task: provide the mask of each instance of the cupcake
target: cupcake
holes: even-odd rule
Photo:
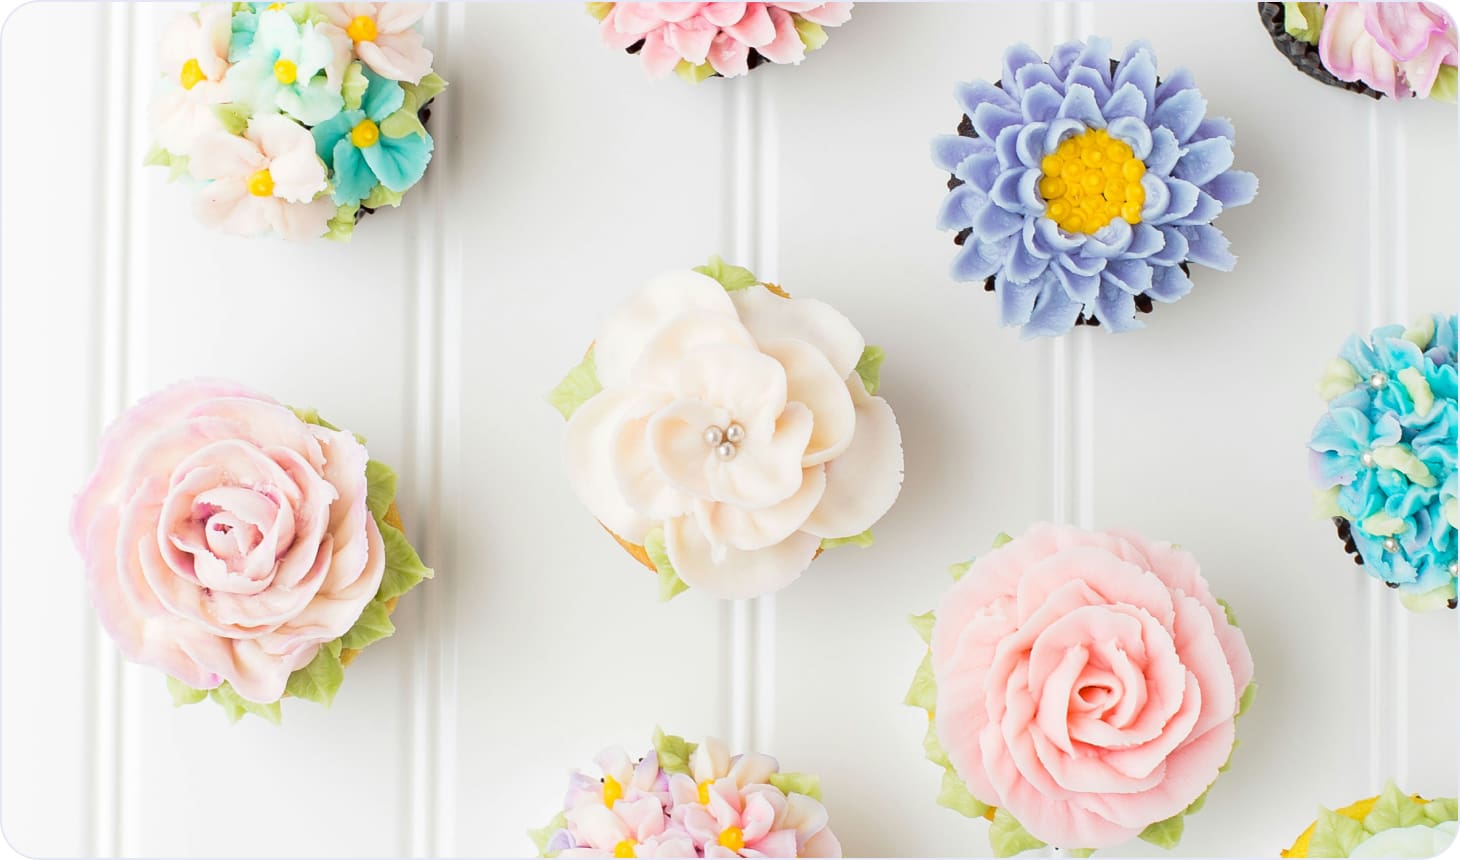
[[[781,772],[775,759],[755,752],[731,757],[725,745],[712,737],[700,746],[656,730],[653,749],[635,761],[620,748],[607,749],[596,758],[598,774],[571,772],[563,810],[544,828],[529,832],[541,857],[690,857],[841,857],[841,846],[829,826],[827,810],[822,805],[819,779],[809,774]]]
[[[967,816],[987,818],[994,855],[1004,857],[1049,844],[1081,855],[1137,838],[1168,848],[1180,842],[1185,816],[1198,810],[1235,747],[1235,720],[1253,700],[1253,660],[1226,604],[1213,597],[1193,555],[1170,544],[1153,542],[1133,534],[1040,524],[1013,539],[1001,535],[991,553],[951,569],[956,583],[935,611],[911,619],[929,649],[905,701],[928,712],[925,754],[945,771],[938,802]]]
[[[1006,51],[1001,80],[960,84],[954,93],[964,114],[955,134],[935,137],[931,151],[938,167],[952,175],[937,220],[939,229],[952,231],[959,249],[950,268],[953,280],[978,282],[997,295],[1002,324],[1021,327],[1024,336],[1058,336],[1083,323],[1123,332],[1143,327],[1136,314],[1150,312],[1154,302],[1173,303],[1191,291],[1191,263],[1229,272],[1236,262],[1221,231],[1211,223],[1226,209],[1251,202],[1258,188],[1253,174],[1234,170],[1234,128],[1228,120],[1206,116],[1208,105],[1185,68],[1159,80],[1155,55],[1146,42],[1133,43],[1115,60],[1108,40],[1059,45],[1047,60],[1022,43]]]
[[[868,345],[849,320],[823,301],[791,298],[776,285],[759,282],[749,271],[713,258],[707,266],[663,274],[650,281],[607,319],[586,356],[548,397],[568,420],[563,446],[565,466],[573,488],[586,507],[632,556],[659,575],[661,600],[692,586],[726,599],[748,598],[779,590],[795,580],[821,551],[847,543],[871,545],[871,528],[891,507],[900,489],[903,467],[900,431],[890,406],[878,395],[882,350]]]
[[[178,706],[212,698],[234,722],[249,712],[278,723],[281,699],[290,696],[330,705],[343,679],[343,669],[368,645],[394,633],[390,617],[398,599],[431,573],[407,541],[395,503],[397,477],[389,467],[369,458],[363,440],[308,411],[292,409],[243,386],[225,381],[190,381],[158,391],[126,411],[102,436],[96,469],[76,499],[71,518],[71,536],[85,563],[86,587],[101,624],[127,660],[160,669]]]
[[[161,75],[149,112],[156,141],[146,163],[168,167],[173,178],[188,176],[200,183],[198,213],[203,222],[226,233],[252,236],[272,233],[294,241],[322,237],[348,241],[359,218],[383,206],[396,206],[425,173],[435,145],[425,126],[432,101],[447,85],[431,68],[433,58],[416,26],[426,11],[426,3],[205,3],[198,12],[178,16],[163,35],[159,60]]]
[[[1386,96],[1396,99],[1432,98],[1454,103],[1457,90],[1457,63],[1460,59],[1456,28],[1447,13],[1438,4],[1418,2],[1259,2],[1260,17],[1275,46],[1298,70],[1320,82],[1377,99]]]
[[[808,52],[822,47],[828,38],[825,28],[838,26],[850,19],[852,2],[589,2],[587,11],[600,21],[600,36],[607,47],[639,55],[646,74],[659,79],[672,72],[694,84],[709,77],[739,77],[765,63],[799,64]]]
[[[1362,800],[1333,812],[1320,806],[1317,819],[1301,834],[1290,848],[1279,852],[1283,858],[1413,858],[1419,860],[1436,857],[1455,841],[1457,826],[1457,803],[1455,798],[1427,800],[1417,795],[1405,795],[1390,781],[1381,795]]]
[[[1368,339],[1351,335],[1336,358],[1329,362],[1317,390],[1328,405],[1309,440],[1310,471],[1317,488],[1317,512],[1332,519],[1347,552],[1374,577],[1397,591],[1402,602],[1413,611],[1456,606],[1457,564],[1457,371],[1457,316],[1431,315],[1409,328],[1389,326],[1376,329]]]

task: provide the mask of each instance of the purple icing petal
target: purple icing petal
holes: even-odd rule
[[[1199,189],[1193,184],[1180,179],[1172,178],[1166,180],[1165,184],[1170,194],[1170,199],[1163,213],[1158,216],[1154,216],[1149,219],[1155,226],[1176,221],[1189,215],[1196,206],[1199,193]]]
[[[1248,204],[1255,198],[1258,188],[1258,180],[1254,174],[1243,171],[1229,171],[1208,182],[1203,190],[1210,194],[1227,208]]]
[[[1050,87],[1062,96],[1065,90],[1064,82],[1049,65],[1036,65],[1026,66],[1019,71],[1017,77],[1018,86],[1025,97],[1032,89],[1040,84],[1044,84]]]
[[[1144,97],[1148,107],[1154,107],[1155,91],[1158,78],[1154,55],[1148,52],[1142,52],[1121,63],[1116,72],[1113,85],[1117,90],[1126,83],[1133,85]]]
[[[1104,128],[1106,124],[1101,114],[1094,92],[1087,86],[1076,84],[1069,87],[1058,114],[1060,118],[1076,119],[1089,128]]]
[[[1066,332],[1073,326],[1081,310],[1081,303],[1075,301],[1057,284],[1049,284],[1046,279],[1046,286],[1039,294],[1036,304],[1022,333],[1024,337],[1043,336],[1057,336]]]
[[[1169,175],[1181,155],[1181,146],[1173,132],[1169,129],[1161,127],[1155,127],[1151,129],[1152,143],[1150,154],[1144,158],[1148,172],[1160,175]]]
[[[1015,127],[1022,122],[1022,118],[1018,110],[1006,109],[989,103],[979,104],[975,111],[969,115],[975,130],[979,135],[991,140],[996,139],[1001,131],[1006,128]]]
[[[1158,266],[1153,269],[1152,285],[1146,292],[1147,296],[1155,301],[1166,303],[1175,302],[1189,293],[1192,287],[1192,283],[1187,275],[1177,266]]]
[[[1019,198],[1019,185],[1024,171],[1006,171],[1001,173],[994,183],[989,195],[990,199],[999,207],[1010,212],[1019,212],[1022,208],[1021,202]]]
[[[1032,216],[1039,216],[1044,214],[1046,207],[1045,202],[1038,192],[1037,186],[1043,175],[1041,171],[1032,169],[1022,172],[1018,186],[1018,195],[1019,209],[1027,215]]]
[[[1051,121],[1047,130],[1044,143],[1046,152],[1053,152],[1064,139],[1086,131],[1085,123],[1075,119],[1062,118]]]
[[[1140,294],[1152,288],[1153,279],[1153,269],[1145,260],[1127,259],[1109,260],[1103,274],[1105,281],[1132,295]]]
[[[1153,264],[1163,266],[1175,266],[1187,259],[1188,245],[1186,237],[1181,233],[1179,228],[1174,226],[1163,226],[1158,228],[1164,239],[1164,245],[1160,251],[1150,256],[1149,259]]]
[[[1133,232],[1130,225],[1122,219],[1118,217],[1086,238],[1080,251],[1081,255],[1091,258],[1109,258],[1125,255],[1133,237]]]
[[[1102,104],[1110,98],[1112,92],[1108,77],[1108,64],[1104,76],[1090,68],[1078,66],[1072,69],[1066,77],[1067,86],[1080,85],[1089,88],[1095,95],[1097,101]]]
[[[1060,44],[1055,47],[1051,53],[1048,63],[1051,68],[1062,80],[1066,75],[1084,49],[1084,43],[1073,41]]]
[[[1162,223],[1158,219],[1165,214],[1170,203],[1170,190],[1161,177],[1148,171],[1141,179],[1141,184],[1145,194],[1145,201],[1142,211],[1142,220],[1156,224]]]
[[[1007,170],[1021,165],[1017,151],[1017,143],[1019,131],[1019,126],[1009,126],[1002,130],[995,141],[995,148],[1001,168]]]
[[[1154,124],[1170,128],[1175,135],[1178,141],[1185,142],[1193,135],[1205,114],[1207,102],[1196,89],[1187,89],[1172,95],[1163,102],[1159,93],[1157,106],[1152,116]]]
[[[970,237],[964,244],[954,259],[950,270],[954,281],[982,281],[995,274],[1000,268],[1007,254],[1007,243],[987,242]]]
[[[1230,168],[1235,160],[1231,140],[1219,137],[1190,143],[1171,172],[1173,176],[1190,182],[1197,185],[1203,185]]]
[[[1157,253],[1165,246],[1165,240],[1160,230],[1154,226],[1144,223],[1139,223],[1132,228],[1132,237],[1130,245],[1124,255],[1133,258],[1144,258]]]
[[[970,224],[978,210],[987,205],[987,198],[975,188],[966,184],[953,189],[943,200],[938,211],[936,225],[939,230],[960,230]]]
[[[986,150],[987,142],[980,139],[970,138],[958,135],[939,135],[933,139],[931,149],[934,162],[941,169],[951,173],[968,157]]]
[[[1026,219],[1021,235],[1022,244],[1030,255],[1048,260],[1055,256],[1054,250],[1042,242],[1038,235],[1038,224],[1050,220],[1042,217]]]
[[[1023,88],[1017,83],[1019,70],[1027,66],[1036,65],[1045,65],[1042,57],[1029,45],[1021,43],[1013,46],[1006,50],[1003,60],[1002,79],[1004,85],[1015,99],[1022,98]]]
[[[1217,227],[1205,224],[1181,227],[1180,231],[1187,239],[1189,245],[1187,259],[1192,262],[1220,271],[1231,271],[1236,263],[1236,258],[1229,250],[1229,242]]]
[[[1096,275],[1103,270],[1107,261],[1104,257],[1084,255],[1080,250],[1072,253],[1058,257],[1056,265],[1060,269],[1076,276],[1085,277]],[[1087,237],[1082,237],[1081,245]]]
[[[1048,152],[1044,148],[1044,138],[1048,128],[1047,124],[1043,122],[1031,122],[1020,130],[1016,139],[1016,153],[1020,163],[1029,168],[1040,168],[1044,155]]]
[[[978,107],[985,104],[1011,111],[1017,111],[1019,106],[1017,101],[1003,89],[983,79],[970,82],[961,82],[955,85],[955,98],[965,113],[971,117]]]
[[[995,284],[1000,303],[1001,323],[1007,326],[1022,326],[1029,321],[1036,300],[1042,292],[1048,289],[1045,278],[1037,278],[1027,283],[1012,283],[1001,273]]]
[[[1022,215],[1009,211],[991,202],[976,213],[971,223],[975,235],[988,239],[999,240],[1013,236],[1021,230],[1024,220]]]
[[[1195,82],[1190,70],[1184,67],[1179,67],[1158,84],[1153,105],[1159,107],[1171,98],[1182,92],[1195,90]]]
[[[1056,117],[1063,99],[1060,93],[1048,83],[1040,82],[1027,90],[1022,105],[1022,111],[1026,122],[1033,122],[1044,123]]]
[[[989,150],[978,153],[961,163],[953,174],[959,179],[978,188],[987,194],[1000,170],[998,158],[994,152]]]
[[[1081,68],[1093,70],[1098,74],[1108,94],[1112,84],[1110,65],[1112,50],[1110,40],[1099,37],[1091,37],[1075,61],[1071,69],[1066,75],[1067,79]]]
[[[1126,143],[1131,147],[1133,155],[1137,158],[1143,160],[1150,154],[1153,143],[1152,133],[1143,119],[1132,117],[1120,117],[1111,121],[1108,131],[1111,136]]]
[[[1208,117],[1199,124],[1196,132],[1193,136],[1193,140],[1202,140],[1223,137],[1235,143],[1235,128],[1229,119],[1219,117]]]
[[[1122,117],[1131,117],[1144,120],[1147,109],[1147,99],[1135,85],[1130,83],[1125,83],[1115,90],[1114,94],[1105,102],[1104,111],[1105,116],[1112,121]]]
[[[1149,41],[1144,39],[1138,39],[1129,43],[1123,51],[1120,58],[1121,64],[1132,62],[1138,55],[1145,54],[1152,66],[1156,65],[1156,57],[1154,49]]]
[[[1144,324],[1136,319],[1136,312],[1133,295],[1107,282],[1101,285],[1095,304],[1095,316],[1113,332],[1123,332],[1143,328]]]
[[[1061,231],[1053,221],[1047,218],[1042,217],[1034,220],[1035,230],[1035,240],[1031,246],[1037,250],[1054,256],[1067,254],[1079,248],[1082,243],[1082,239],[1070,236]]]
[[[1004,273],[1009,279],[1019,283],[1026,283],[1044,274],[1050,263],[1049,259],[1035,255],[1025,241],[1013,242],[1007,261]]]
[[[1199,192],[1197,204],[1189,214],[1179,219],[1175,223],[1185,225],[1210,223],[1218,217],[1223,209],[1222,204],[1210,195],[1204,192]]]

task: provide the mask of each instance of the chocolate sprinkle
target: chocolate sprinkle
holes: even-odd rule
[[[1335,77],[1322,63],[1318,47],[1298,39],[1288,33],[1285,27],[1285,8],[1282,2],[1261,2],[1257,4],[1262,22],[1277,49],[1286,57],[1293,66],[1306,75],[1322,83],[1376,99],[1381,99],[1383,94],[1358,81],[1346,82]]]

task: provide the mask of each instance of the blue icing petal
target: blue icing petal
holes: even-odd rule
[[[1012,236],[1020,232],[1025,219],[1021,214],[1007,210],[991,200],[990,204],[985,206],[976,214],[971,224],[976,234],[983,237],[997,240]]]
[[[1107,118],[1113,120],[1117,118],[1129,117],[1141,120],[1143,127],[1147,109],[1147,99],[1135,85],[1130,83],[1123,83],[1106,102],[1104,108],[1104,113]]]
[[[1225,138],[1235,144],[1235,128],[1229,119],[1219,117],[1208,117],[1199,124],[1192,140],[1204,140],[1216,138]]]
[[[1195,185],[1180,179],[1172,178],[1166,180],[1165,185],[1169,193],[1169,200],[1162,213],[1149,219],[1154,224],[1159,225],[1175,221],[1185,217],[1193,210],[1197,203],[1199,191]]]
[[[995,141],[995,151],[1002,169],[1008,169],[1022,167],[1017,150],[1017,144],[1020,125],[1013,124],[1003,128]]]
[[[1017,126],[1022,123],[1022,118],[1019,112],[987,103],[978,106],[970,117],[973,127],[979,136],[992,140],[996,139],[1003,129],[1013,127],[1017,130]]]
[[[1004,326],[1024,326],[1029,320],[1037,298],[1047,288],[1045,278],[1037,276],[1026,283],[1014,283],[1008,280],[1001,274],[996,280],[996,291],[999,296],[1001,321]]]
[[[1176,220],[1176,224],[1185,226],[1201,224],[1208,224],[1220,215],[1223,208],[1220,202],[1205,192],[1199,192],[1196,206],[1185,216]]]
[[[1123,256],[1139,259],[1147,258],[1160,252],[1165,244],[1164,236],[1158,228],[1143,222],[1132,226],[1132,239]]]
[[[1142,294],[1153,288],[1153,271],[1151,266],[1143,260],[1127,259],[1116,259],[1108,262],[1103,276],[1106,282],[1132,295]]]
[[[1108,131],[1111,136],[1126,143],[1130,146],[1135,157],[1144,161],[1151,153],[1153,142],[1152,132],[1141,118],[1121,116],[1114,119],[1110,122]]]
[[[964,114],[970,116],[983,104],[989,104],[1005,110],[1014,111],[1019,110],[1019,104],[1004,89],[986,81],[979,80],[969,83],[959,83],[955,85],[955,97],[963,109]]]
[[[1153,107],[1159,107],[1168,100],[1184,92],[1190,92],[1196,89],[1194,80],[1191,71],[1184,67],[1179,67],[1157,85]]]
[[[1100,287],[1101,277],[1099,271],[1090,274],[1075,272],[1064,266],[1053,266],[1053,271],[1060,284],[1071,299],[1082,304],[1093,301]]]
[[[1020,163],[1029,168],[1039,168],[1047,151],[1044,147],[1044,141],[1048,126],[1043,122],[1031,122],[1019,130],[1016,136],[1016,155]]]
[[[362,111],[345,111],[320,123],[310,130],[315,142],[316,154],[329,165],[335,151],[336,144],[347,137],[355,126],[365,118]]]
[[[1201,224],[1179,228],[1181,233],[1186,236],[1188,243],[1187,260],[1220,271],[1230,271],[1235,267],[1236,259],[1229,249],[1229,242],[1220,230],[1210,225]]]
[[[1023,205],[1020,199],[1019,187],[1024,175],[1032,171],[1006,171],[999,176],[990,192],[990,200],[1000,208],[1011,213],[1022,213]],[[1023,218],[1019,217],[1009,232],[1011,233],[1022,228]]]
[[[355,205],[365,198],[378,183],[376,177],[363,156],[363,151],[347,139],[341,139],[336,144],[333,151],[334,179],[335,186],[332,198],[337,205]]]
[[[1091,37],[1066,75],[1067,80],[1082,70],[1094,71],[1099,77],[1108,94],[1112,82],[1110,64],[1112,50],[1110,40],[1099,37]]]
[[[1115,218],[1108,224],[1087,237],[1079,251],[1082,256],[1097,258],[1110,258],[1125,255],[1129,248],[1133,237],[1131,225],[1119,218]]]
[[[1231,167],[1234,161],[1234,154],[1231,140],[1224,138],[1212,138],[1189,144],[1173,169],[1172,175],[1197,185],[1202,185],[1211,181]]]
[[[987,194],[999,174],[1000,168],[998,156],[991,147],[987,151],[981,152],[967,159],[954,171],[954,175],[959,179],[977,188]]]
[[[1023,90],[1017,85],[1017,74],[1020,69],[1029,65],[1043,65],[1043,61],[1039,54],[1026,44],[1020,44],[1010,47],[1005,53],[1003,60],[1002,80],[1012,96],[1016,99],[1022,97]]]
[[[934,138],[931,148],[935,164],[941,169],[951,173],[967,158],[983,150],[980,144],[986,143],[980,139],[956,135],[941,135]]]
[[[1041,82],[1029,88],[1023,101],[1022,112],[1026,123],[1045,123],[1056,118],[1064,97],[1049,83]]]
[[[1144,159],[1149,173],[1153,173],[1157,175],[1167,175],[1172,171],[1181,154],[1181,146],[1174,133],[1170,129],[1158,126],[1151,129],[1152,140],[1151,153]]]
[[[987,203],[987,197],[972,186],[965,184],[953,189],[944,199],[937,214],[936,227],[941,230],[960,230],[971,224],[974,214]]]
[[[951,275],[955,281],[983,281],[998,272],[1007,254],[1008,243],[988,243],[970,236],[964,243],[952,264]]]
[[[395,81],[386,79],[376,74],[368,65],[362,64],[362,70],[367,81],[367,87],[362,99],[361,108],[369,118],[378,123],[383,121],[402,107],[404,100],[404,91],[400,84]]]
[[[1070,72],[1066,79],[1067,87],[1077,85],[1086,87],[1093,92],[1098,102],[1105,103],[1111,96],[1112,92],[1108,75],[1108,67],[1104,76],[1089,68],[1077,67]]]
[[[1050,258],[1038,256],[1032,252],[1030,246],[1025,241],[1019,241],[1012,244],[1004,272],[1010,280],[1022,284],[1033,280],[1044,274],[1050,263]]]
[[[1154,59],[1150,54],[1138,53],[1130,60],[1121,64],[1113,80],[1113,86],[1117,91],[1124,85],[1129,84],[1137,89],[1144,98],[1149,109],[1154,108],[1157,81],[1158,77]]]
[[[1091,128],[1105,128],[1106,122],[1100,111],[1094,92],[1089,87],[1077,84],[1069,87],[1058,114],[1060,118],[1074,119]]]
[[[1205,114],[1207,102],[1195,88],[1179,92],[1162,102],[1158,92],[1158,104],[1152,115],[1153,123],[1170,129],[1178,141],[1185,143],[1192,137]]]
[[[1193,285],[1188,276],[1177,266],[1158,266],[1153,266],[1152,275],[1152,285],[1147,294],[1152,300],[1167,303],[1172,303],[1184,297],[1191,289]]]
[[[1084,44],[1076,41],[1063,43],[1055,47],[1050,56],[1047,67],[1062,81],[1069,71],[1085,48]]]
[[[1049,66],[1038,65],[1022,67],[1017,76],[1018,88],[1024,94],[1023,98],[1027,99],[1029,91],[1041,84],[1046,85],[1062,96],[1065,90],[1065,82]]]
[[[1036,336],[1053,336],[1065,333],[1072,328],[1082,309],[1081,303],[1071,299],[1064,288],[1046,281],[1038,297],[1028,322],[1022,332],[1025,337]]]
[[[1118,288],[1108,282],[1102,284],[1095,302],[1095,311],[1099,321],[1115,332],[1131,331],[1142,328],[1144,324],[1137,320],[1134,299],[1134,295],[1127,291]]]
[[[1144,221],[1157,225],[1161,223],[1171,201],[1171,190],[1167,183],[1161,179],[1159,175],[1148,172],[1141,179],[1141,184],[1145,194],[1145,202],[1141,214]]]
[[[1227,171],[1204,185],[1203,190],[1214,197],[1226,208],[1240,206],[1249,203],[1255,198],[1258,187],[1258,180],[1254,174],[1243,171]]]
[[[430,161],[435,143],[429,135],[423,137],[418,134],[411,133],[402,137],[394,138],[381,134],[377,144],[362,150],[365,159],[381,183],[393,191],[404,192],[421,179]]]

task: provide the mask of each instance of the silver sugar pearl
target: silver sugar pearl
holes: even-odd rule
[[[1383,546],[1385,550],[1392,553],[1398,551],[1399,547],[1398,541],[1391,537],[1384,539]]]
[[[725,429],[725,440],[737,445],[743,442],[746,436],[746,431],[744,427],[738,423],[732,423]]]
[[[1365,450],[1361,455],[1360,460],[1363,466],[1368,467],[1372,467],[1375,462],[1373,452]]]
[[[706,428],[703,433],[703,439],[707,446],[712,447],[720,445],[725,440],[725,433],[720,427],[712,425]]]
[[[716,455],[723,461],[729,461],[735,458],[738,450],[735,445],[729,442],[723,442],[715,448]]]
[[[1388,375],[1382,371],[1378,371],[1371,375],[1369,382],[1370,387],[1376,389],[1381,389],[1388,385],[1389,381]]]

